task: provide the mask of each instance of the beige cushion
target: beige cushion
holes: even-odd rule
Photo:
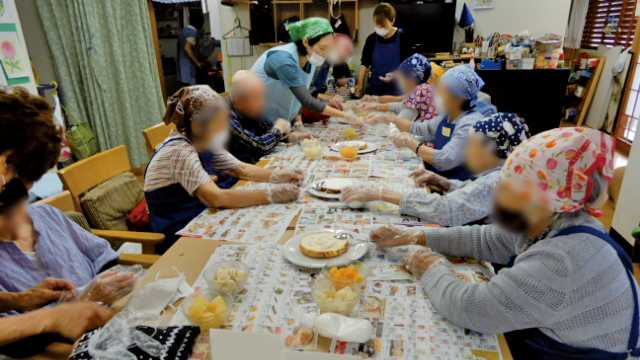
[[[92,227],[97,229],[114,230],[127,230],[126,220],[128,213],[144,198],[143,187],[136,178],[134,174],[127,172],[115,177],[97,186],[85,194],[81,199],[81,203],[87,218]]]
[[[77,224],[81,226],[84,230],[90,231],[91,229],[87,219],[86,218],[82,213],[74,211],[68,211],[64,213],[67,217]]]

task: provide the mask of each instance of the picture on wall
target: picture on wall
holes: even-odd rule
[[[26,77],[30,77],[30,62],[23,44],[19,41],[16,24],[0,24],[0,62],[4,71],[5,75],[8,79],[13,79]]]

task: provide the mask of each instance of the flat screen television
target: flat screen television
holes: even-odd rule
[[[409,38],[413,48],[413,52],[417,52],[425,54],[433,54],[437,52],[451,52],[453,47],[453,38],[455,22],[456,0],[396,0],[389,2],[396,8],[397,14],[396,25],[401,28]]]

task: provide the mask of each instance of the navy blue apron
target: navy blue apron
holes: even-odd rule
[[[634,281],[632,261],[625,251],[607,234],[589,226],[572,226],[560,231],[556,236],[562,236],[579,233],[589,234],[598,237],[614,248],[625,268],[632,291],[634,303],[634,310],[629,341],[627,347],[627,352],[615,353],[597,349],[575,347],[556,341],[545,334],[537,328],[514,331],[504,334],[514,359],[579,359],[583,360],[626,359],[631,355],[635,357],[640,356],[640,348],[636,347],[639,334],[639,315],[638,296]],[[512,266],[515,259],[513,256],[508,267]]]
[[[399,66],[401,62],[401,52],[400,37],[403,33],[399,28],[393,42],[386,43],[380,42],[377,35],[375,37],[375,44],[372,57],[371,76],[368,84],[366,93],[370,95],[376,95],[380,96],[387,95],[401,95],[401,92],[394,81],[387,83],[378,78],[383,77],[388,73],[395,71]]]
[[[145,196],[150,213],[151,221],[151,227],[154,232],[162,232],[165,236],[165,241],[157,247],[158,252],[162,254],[180,237],[174,233],[180,230],[185,226],[194,218],[208,207],[196,197],[189,194],[180,184],[176,183],[164,187],[149,191],[145,191]],[[169,140],[163,144],[153,156],[152,159],[159,150],[167,144],[176,141],[189,141],[183,138],[175,138]]]
[[[449,117],[445,116],[439,124],[437,128],[433,145],[435,149],[440,150],[447,144],[448,144],[455,130],[456,124],[449,122]],[[467,180],[472,178],[472,174],[466,167],[464,164],[458,166],[448,170],[442,171],[425,162],[424,164],[425,168],[447,178],[460,180],[462,181]],[[461,117],[465,115],[464,113]]]
[[[213,165],[213,154],[209,152],[202,152],[204,153],[199,153],[199,157],[202,163],[205,170],[209,175],[217,177],[216,185],[222,189],[228,189],[234,186],[239,180],[238,178],[228,174],[218,171]]]

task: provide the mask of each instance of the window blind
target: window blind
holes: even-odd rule
[[[589,0],[589,6],[581,43],[583,48],[596,48],[600,45],[611,46],[632,46],[635,34],[636,22],[635,12],[637,0]]]

